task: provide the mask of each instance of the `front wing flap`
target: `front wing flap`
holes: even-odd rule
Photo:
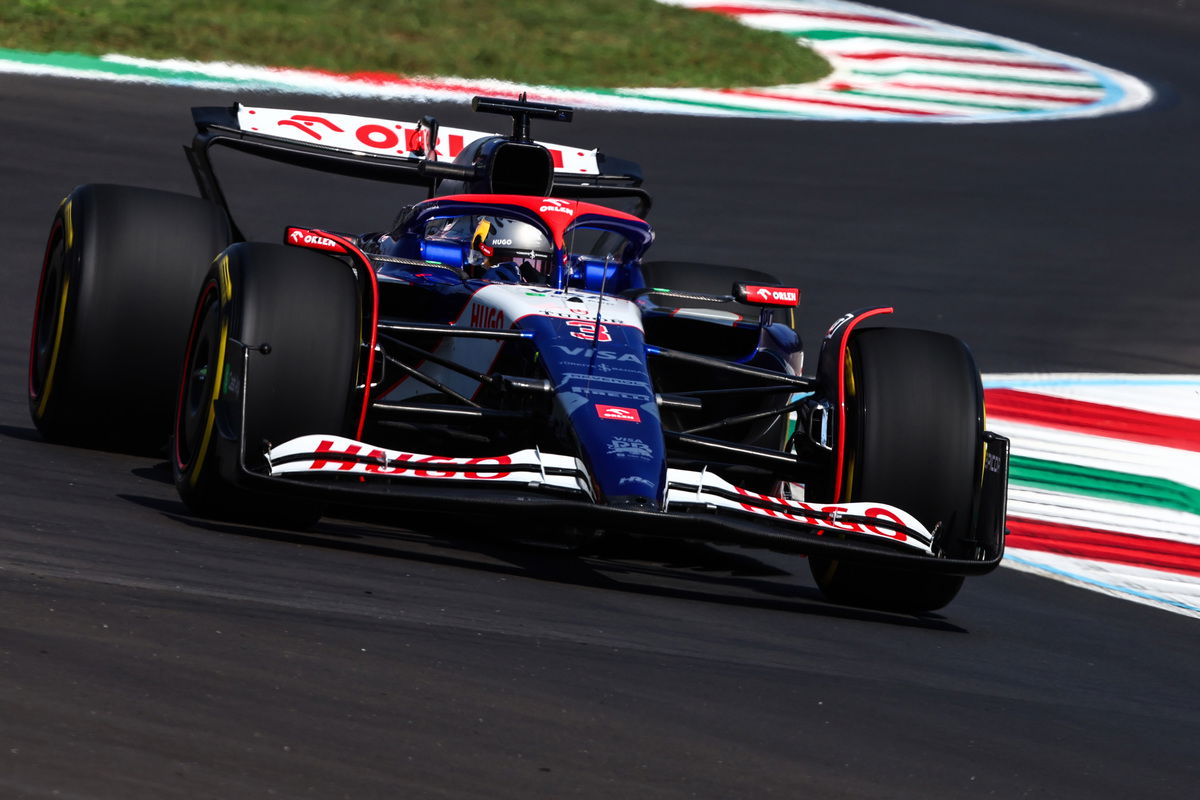
[[[585,465],[577,458],[530,449],[504,455],[473,458],[437,456],[390,450],[339,436],[308,434],[268,449],[268,475],[247,475],[267,489],[302,491],[335,499],[412,507],[440,508],[470,514],[506,513],[514,520],[536,515],[570,524],[808,554],[838,555],[903,567],[966,574],[987,572],[999,562],[941,558],[935,553],[932,533],[904,510],[879,503],[813,504],[749,491],[705,470],[668,469],[665,507],[661,510],[596,504]]]

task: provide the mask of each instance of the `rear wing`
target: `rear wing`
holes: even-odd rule
[[[192,112],[197,132],[190,147],[184,147],[202,196],[229,210],[209,155],[211,148],[218,145],[290,165],[358,178],[425,187],[433,197],[441,181],[473,177],[472,166],[453,163],[459,154],[484,138],[512,138],[502,134],[441,126],[431,116],[414,123],[349,115],[246,106],[239,103],[229,107],[193,107]],[[631,197],[638,201],[638,215],[643,217],[650,207],[650,197],[641,186],[643,178],[639,164],[581,148],[536,141],[548,151],[553,164],[552,196],[576,199]]]

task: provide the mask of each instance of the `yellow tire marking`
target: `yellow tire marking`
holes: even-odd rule
[[[979,475],[978,486],[982,486],[984,481],[986,469],[988,446],[985,440],[983,444],[979,469]],[[984,406],[982,414],[982,430],[987,431],[986,416],[986,406]]]
[[[50,365],[40,393],[40,398],[35,412],[38,420],[44,416],[51,391],[61,345],[69,287],[69,273],[67,269],[67,254],[73,243],[72,202],[68,196],[62,202],[65,236],[65,243],[61,266],[63,278],[54,342],[51,350]]]
[[[215,364],[210,369],[210,378],[212,389],[208,404],[204,431],[188,477],[188,484],[194,488],[198,482],[211,440],[215,419],[215,405],[220,395],[229,325],[229,318],[223,309],[232,298],[232,283],[229,268],[229,257],[224,255],[218,265],[222,322],[219,338],[218,352]]]
[[[232,299],[232,285],[229,268],[229,259],[227,255],[221,258],[218,266],[221,297],[221,302],[223,306]]]
[[[837,499],[849,501],[853,496],[854,483],[857,471],[856,467],[857,451],[855,450],[846,456],[843,497]],[[846,393],[847,400],[857,397],[857,388],[854,373],[852,357],[848,347],[845,354],[845,372],[847,380]],[[840,424],[845,425],[844,418]]]
[[[213,388],[209,399],[204,431],[188,480],[189,484],[194,488],[198,482],[211,440],[215,419],[215,406],[220,394],[220,377],[223,371],[227,335],[228,331],[228,320],[224,319],[222,323],[218,353],[215,368],[210,370]]]
[[[69,290],[69,277],[64,268],[63,283],[58,311],[58,316],[53,346],[51,352],[50,363],[36,410],[36,414],[39,419],[44,416],[53,385],[60,350]]]

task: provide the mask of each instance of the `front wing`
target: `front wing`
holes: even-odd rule
[[[596,504],[586,466],[577,458],[530,449],[505,455],[474,458],[433,456],[385,449],[343,437],[309,434],[269,449],[267,474],[247,473],[242,477],[264,489],[293,490],[345,501],[455,511],[470,514],[502,514],[507,519],[614,530],[815,555],[838,556],[903,568],[961,574],[981,574],[997,566],[1001,554],[986,560],[952,559],[937,556],[934,535],[904,510],[880,503],[813,504],[753,492],[734,485],[711,472],[668,468],[665,509]]]

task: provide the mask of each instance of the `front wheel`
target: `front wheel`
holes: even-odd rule
[[[846,353],[846,453],[841,502],[869,501],[887,503],[908,511],[933,532],[941,555],[970,558],[974,551],[974,503],[981,474],[983,447],[983,394],[978,370],[967,347],[955,338],[935,332],[878,327],[853,333]],[[962,587],[963,576],[913,572],[815,556],[809,562],[818,587],[830,599],[847,604],[913,612],[933,611],[950,603]]]
[[[217,260],[202,286],[194,313],[178,395],[171,458],[177,491],[189,509],[202,516],[304,527],[316,521],[320,514],[319,504],[248,491],[238,486],[242,469],[265,472],[265,449],[304,434],[351,435],[355,429],[356,365],[361,355],[359,293],[351,269],[333,257],[274,244],[244,243],[232,246]]]

